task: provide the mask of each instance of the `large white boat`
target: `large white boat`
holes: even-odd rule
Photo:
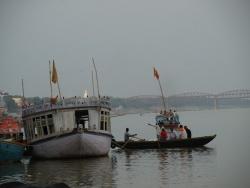
[[[110,101],[108,97],[100,97],[98,86],[98,97],[94,97],[94,83],[93,86],[93,97],[77,97],[65,99],[61,96],[57,73],[54,61],[53,62],[53,69],[50,73],[51,99],[49,103],[40,105],[25,105],[22,109],[22,116],[26,139],[28,144],[32,146],[32,156],[40,158],[76,158],[100,156],[107,155],[110,149],[112,136],[111,134],[110,111]],[[60,101],[57,103],[57,97],[52,97],[52,83],[57,84],[60,97]],[[24,90],[23,92],[23,100],[24,98]],[[97,77],[97,71],[96,73],[96,79]]]
[[[110,149],[112,136],[111,134],[110,111],[110,101],[108,97],[100,97],[102,98],[92,97],[85,98],[79,97],[64,99],[61,103],[50,105],[52,104],[44,104],[40,106],[30,106],[23,108],[22,112],[23,124],[27,141],[32,147],[32,156],[40,158],[77,158],[99,156],[107,155]]]

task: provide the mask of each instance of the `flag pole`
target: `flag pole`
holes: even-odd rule
[[[61,91],[60,92],[59,80],[57,83],[59,93],[60,99],[61,100],[62,100]]]
[[[158,79],[159,86],[161,91],[162,98],[164,110],[166,111],[166,106],[165,99],[162,88],[160,81],[160,79]]]
[[[93,69],[91,73],[92,73],[92,86],[93,92],[93,96],[95,96],[94,81],[93,74]]]
[[[92,60],[95,72],[96,76],[97,88],[98,96],[99,100],[100,98],[99,86],[98,77],[97,70],[95,64],[94,59],[92,56]]]
[[[161,83],[159,78],[159,74],[155,67],[153,67],[154,74],[154,78],[155,76],[156,78],[158,81],[158,82],[160,89],[162,97],[162,101],[165,112],[166,110],[166,106],[165,99],[162,88]]]
[[[49,59],[49,76],[50,80],[49,78],[50,86],[50,92],[51,96],[50,103],[52,105],[51,101],[53,96],[52,90],[52,86],[51,75],[52,77],[51,68],[51,63]]]
[[[25,103],[25,99],[24,88],[24,83],[22,78],[21,82],[22,80],[22,107],[23,107]]]

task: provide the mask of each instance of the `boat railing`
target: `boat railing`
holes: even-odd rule
[[[36,105],[30,105],[22,108],[22,116],[25,116],[30,114],[37,113],[45,111],[54,110],[58,110],[68,108],[72,108],[91,107],[96,107],[101,106],[99,107],[109,108],[111,107],[110,98],[108,97],[102,97],[99,99],[95,97],[81,98],[83,97],[73,97],[75,98],[70,98],[64,99],[61,101],[55,104],[45,103],[46,104]]]

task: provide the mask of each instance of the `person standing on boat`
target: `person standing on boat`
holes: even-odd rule
[[[174,123],[174,114],[171,109],[170,109],[168,113],[169,118],[170,122],[170,124]]]
[[[174,113],[173,117],[174,115],[174,122],[178,124],[181,123],[179,121],[179,117],[178,113],[174,110],[173,115]]]
[[[124,140],[126,143],[129,139],[129,137],[133,137],[137,135],[138,134],[129,134],[129,128],[126,128],[126,131],[124,135]]]
[[[186,126],[184,126],[185,132],[186,130],[187,138],[189,138],[189,140],[192,136],[191,130]]]
[[[167,137],[167,133],[165,129],[163,127],[160,133],[160,141],[166,141],[168,136]]]
[[[184,128],[183,129],[183,125],[180,125],[179,128],[178,132],[179,130],[179,139],[183,139],[187,138],[187,134]]]

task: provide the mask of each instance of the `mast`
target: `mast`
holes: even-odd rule
[[[93,92],[93,96],[95,96],[94,81],[93,74],[93,69],[91,73],[92,75],[92,86]]]
[[[166,111],[166,106],[165,99],[162,88],[160,81],[160,79],[158,79],[159,86],[161,91],[162,99],[163,106],[165,111]]]
[[[51,73],[51,63],[49,59],[49,82],[50,82],[50,94],[51,94],[51,101],[53,96],[53,93],[52,93],[52,81],[51,80],[52,73]],[[51,102],[50,102],[51,103]],[[52,104],[51,105],[52,105]]]
[[[95,64],[94,59],[92,56],[92,60],[95,72],[97,85],[98,98],[100,99],[99,85],[98,78],[97,70]]]
[[[25,102],[24,88],[24,83],[22,78],[21,82],[22,80],[22,106],[24,106]]]
[[[161,83],[159,78],[159,74],[155,67],[153,69],[154,76],[158,81],[159,86],[160,88],[162,99],[163,106],[165,111],[166,111],[166,106],[165,99],[162,88]]]
[[[62,100],[62,104],[64,107],[64,100],[63,102],[60,90],[58,75],[56,69],[55,62],[53,59],[53,65],[51,80],[54,84],[57,84],[59,94],[60,98],[61,102]],[[62,110],[61,114],[62,118],[62,126],[64,127],[62,127],[64,131],[65,125],[64,113]]]

